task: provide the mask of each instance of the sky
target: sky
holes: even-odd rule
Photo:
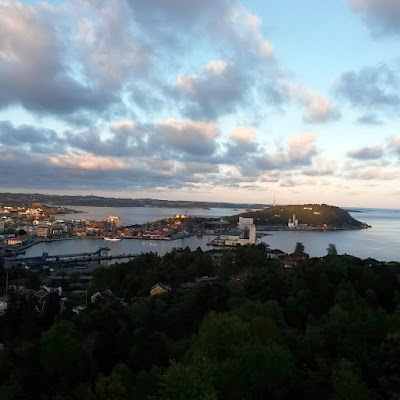
[[[290,204],[323,203],[341,206],[400,208],[400,2],[396,0],[276,1],[270,0],[102,0],[16,1],[0,0],[0,191],[94,195],[120,197],[265,203]]]

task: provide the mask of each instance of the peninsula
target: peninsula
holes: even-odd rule
[[[260,209],[265,208],[268,204],[238,203],[216,202],[205,201],[165,200],[146,198],[141,199],[123,198],[108,198],[99,196],[65,195],[53,195],[34,193],[0,193],[0,202],[7,206],[12,205],[25,206],[32,203],[40,203],[50,205],[77,206],[115,207],[147,207],[168,208],[191,209],[229,208],[238,209]]]
[[[305,204],[302,205],[272,206],[261,210],[242,213],[239,216],[247,218],[253,218],[254,222],[259,228],[264,227],[267,229],[329,229],[359,229],[371,227],[370,226],[353,218],[349,212],[338,207],[322,204]],[[232,223],[238,216],[227,217]]]

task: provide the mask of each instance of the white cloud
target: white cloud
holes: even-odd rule
[[[339,113],[335,106],[326,98],[320,94],[312,90],[307,88],[300,83],[294,84],[288,82],[283,84],[289,94],[290,98],[299,104],[303,110],[303,118],[306,122],[315,123],[324,122],[336,119],[339,117]]]
[[[167,119],[156,124],[155,129],[157,136],[152,136],[153,144],[157,149],[161,144],[167,153],[173,151],[176,156],[179,151],[193,155],[209,157],[213,154],[216,149],[215,139],[221,134],[213,122],[207,122],[188,120]]]
[[[244,143],[253,141],[256,137],[256,133],[255,130],[247,127],[242,126],[238,126],[233,128],[230,135],[230,139],[238,143]]]
[[[362,171],[353,172],[347,175],[347,177],[354,179],[371,180],[395,180],[400,178],[400,172],[391,170],[386,170],[382,168],[373,168]]]
[[[120,170],[129,168],[129,164],[119,158],[103,157],[96,156],[92,154],[88,153],[82,153],[80,154],[72,154],[60,155],[52,157],[48,157],[50,163],[59,167],[75,169],[96,170]]]
[[[315,135],[309,133],[303,134],[293,135],[289,138],[288,143],[288,154],[291,159],[302,159],[307,158],[315,154],[316,154]]]
[[[110,130],[115,133],[121,132],[130,135],[136,136],[138,133],[137,125],[134,121],[130,120],[126,120],[122,121],[116,122],[110,125]]]
[[[400,136],[399,136],[391,139],[389,143],[389,148],[391,148],[393,150],[400,156]]]

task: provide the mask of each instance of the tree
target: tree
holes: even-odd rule
[[[250,338],[250,330],[248,324],[245,323],[239,318],[226,313],[217,313],[212,310],[204,319],[197,338],[194,344],[194,349],[212,361],[220,361],[224,360],[231,355],[235,348],[242,346],[248,342]]]
[[[337,364],[333,372],[332,380],[334,392],[333,399],[338,400],[347,399],[362,400],[366,400],[369,398],[367,389],[364,383],[361,379],[358,372],[356,367],[349,361],[345,359],[340,359]]]
[[[173,362],[167,372],[163,379],[163,385],[162,390],[164,399],[170,399],[181,400],[189,399],[214,400],[217,398],[214,388],[213,381],[213,374],[212,365],[208,359],[197,353],[194,356],[193,362],[187,365],[177,364]]]
[[[327,255],[330,256],[337,256],[337,250],[335,244],[330,243],[328,246],[327,251]]]
[[[56,379],[62,378],[72,382],[75,377],[79,374],[80,370],[81,350],[79,336],[73,324],[68,321],[61,321],[54,324],[49,330],[43,334],[41,339],[40,360],[41,365],[48,375],[52,376]]]
[[[297,242],[295,248],[294,253],[299,254],[299,253],[303,253],[305,249],[304,245],[300,242]]]
[[[123,384],[121,376],[114,370],[109,376],[105,376],[100,375],[96,382],[95,387],[94,393],[90,390],[86,400],[106,400],[110,399],[121,400],[128,400],[130,397],[126,389]]]

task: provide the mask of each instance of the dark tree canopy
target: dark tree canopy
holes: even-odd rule
[[[337,256],[338,253],[337,252],[336,245],[331,243],[328,246],[327,251],[327,255],[330,256]]]
[[[110,288],[114,295],[93,304],[77,315],[69,308],[60,313],[56,300],[41,310],[33,300],[11,293],[7,310],[0,317],[0,341],[5,346],[0,352],[0,399],[189,399],[329,399],[379,400],[400,398],[400,265],[395,263],[374,265],[354,257],[336,255],[335,245],[329,245],[328,257],[304,259],[291,268],[283,268],[281,261],[268,258],[264,246],[244,246],[213,254],[199,250],[176,249],[162,257],[148,253],[127,263],[94,270],[90,293]],[[171,291],[161,295],[150,296],[150,289],[157,281],[170,285]],[[26,281],[36,285],[37,279],[33,272],[25,272]],[[304,252],[304,246],[297,242],[296,252]],[[216,278],[208,281],[203,276]]]
[[[297,241],[294,251],[294,253],[299,254],[303,253],[305,249],[304,245],[302,244],[304,243],[298,242]]]

